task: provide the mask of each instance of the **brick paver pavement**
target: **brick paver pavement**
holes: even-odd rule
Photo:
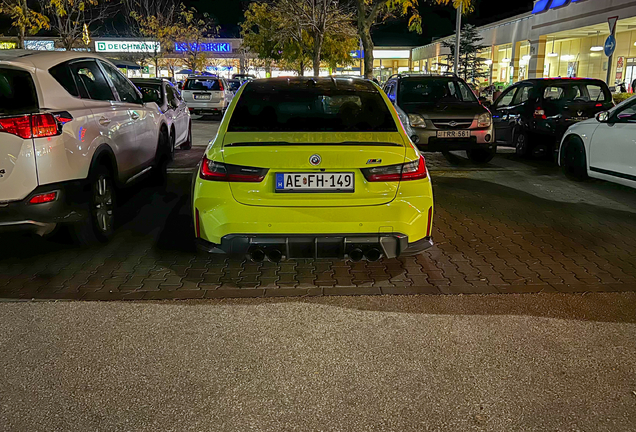
[[[487,167],[474,166],[461,157],[449,162],[440,155],[427,155],[435,192],[434,248],[420,255],[371,263],[321,260],[298,260],[277,264],[266,262],[260,264],[196,252],[193,245],[189,201],[190,176],[186,174],[184,160],[196,161],[199,157],[179,152],[167,192],[144,187],[124,191],[119,198],[121,212],[118,233],[110,244],[80,249],[68,243],[62,234],[50,240],[15,234],[4,235],[0,255],[0,299],[178,299],[274,296],[511,293],[617,291],[636,290],[636,191],[604,182],[571,183],[548,162],[520,162],[510,155],[500,155]]]

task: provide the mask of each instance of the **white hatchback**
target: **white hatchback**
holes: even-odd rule
[[[49,232],[59,223],[69,224],[81,243],[107,239],[112,235],[115,221],[117,188],[127,184],[146,173],[154,171],[163,179],[171,154],[169,133],[165,118],[155,103],[145,103],[139,91],[113,64],[96,55],[72,52],[35,52],[12,50],[0,54],[0,229],[31,228],[42,234]]]
[[[223,115],[230,104],[234,95],[226,79],[203,75],[205,76],[189,76],[185,82],[182,89],[181,94],[192,114],[219,114]]]
[[[559,164],[567,176],[576,180],[584,180],[587,176],[622,184],[631,187],[636,187],[636,96],[625,101],[608,111],[598,113],[595,118],[580,122],[570,127],[563,138],[559,151]]]

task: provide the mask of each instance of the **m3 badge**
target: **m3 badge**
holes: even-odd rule
[[[367,165],[377,164],[381,164],[382,163],[382,159],[370,159],[367,161]]]

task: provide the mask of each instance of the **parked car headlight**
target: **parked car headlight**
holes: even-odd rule
[[[412,127],[426,127],[426,123],[425,119],[421,116],[416,114],[409,114],[408,117],[409,122]]]
[[[478,128],[486,128],[490,127],[492,123],[492,119],[491,114],[487,113],[482,113],[478,118]]]

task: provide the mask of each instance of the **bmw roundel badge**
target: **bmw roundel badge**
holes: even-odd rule
[[[309,159],[310,164],[314,166],[316,166],[320,164],[322,159],[321,160],[321,156],[317,154],[313,154]]]

